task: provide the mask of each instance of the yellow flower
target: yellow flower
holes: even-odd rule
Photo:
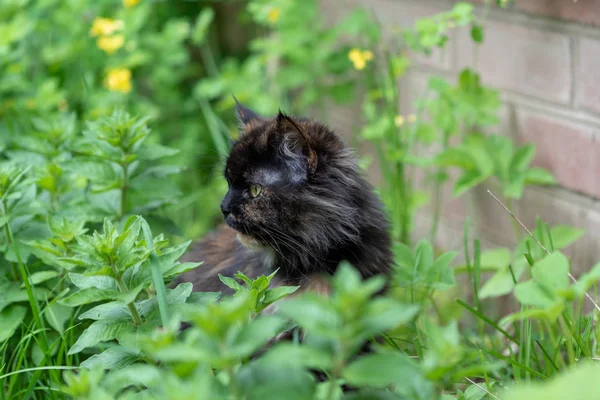
[[[108,18],[96,18],[94,21],[90,30],[90,35],[95,37],[96,36],[107,36],[111,35],[117,31],[123,29],[124,23],[120,20],[115,20]]]
[[[409,123],[413,123],[415,122],[417,118],[415,114],[410,114],[412,115],[409,115],[407,119]]]
[[[405,118],[401,115],[397,115],[394,120],[394,123],[396,127],[401,127],[405,122]]]
[[[280,14],[280,9],[276,8],[273,8],[269,10],[267,17],[270,23],[275,23],[279,20]]]
[[[119,34],[120,35],[108,36],[98,38],[97,43],[97,47],[109,54],[113,53],[122,47],[123,47],[125,41],[124,36]]]
[[[141,1],[139,0],[123,0],[123,5],[125,8],[129,8],[134,6],[138,4]]]
[[[109,54],[113,53],[123,46],[125,41],[123,35],[116,35],[114,36],[107,36],[98,38],[97,43],[97,47]]]
[[[123,93],[127,93],[131,91],[131,70],[124,68],[110,69],[106,78],[105,84],[108,89],[112,91],[118,91]]]
[[[368,50],[362,51],[358,49],[354,48],[348,54],[349,59],[353,64],[355,69],[360,70],[364,69],[368,61],[373,60],[373,53]]]

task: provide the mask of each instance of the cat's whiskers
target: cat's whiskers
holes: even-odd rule
[[[291,250],[295,252],[297,256],[308,259],[313,258],[317,265],[321,266],[325,266],[325,260],[319,254],[312,249],[298,241],[289,235],[282,231],[279,231],[275,229],[271,229],[271,233],[276,235],[279,239],[287,244],[291,247]],[[303,255],[302,251],[308,255],[310,255],[310,257]],[[297,266],[292,263],[293,268]],[[294,268],[297,270],[299,268]]]

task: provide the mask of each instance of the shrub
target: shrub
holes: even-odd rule
[[[130,398],[269,399],[452,399],[595,398],[599,334],[594,296],[600,276],[599,265],[575,279],[563,250],[584,234],[571,226],[549,226],[541,221],[526,236],[514,215],[516,248],[482,249],[479,239],[472,239],[473,220],[466,220],[462,254],[435,248],[444,185],[449,185],[449,168],[461,171],[452,193],[461,197],[482,183],[493,185],[507,211],[529,185],[555,183],[549,172],[530,166],[536,149],[531,145],[519,146],[493,132],[501,102],[496,90],[484,85],[474,67],[462,70],[455,84],[435,76],[429,80],[427,96],[416,102],[416,115],[399,114],[397,80],[411,65],[405,52],[429,53],[446,47],[448,30],[466,26],[476,46],[484,40],[485,28],[470,4],[459,2],[451,10],[419,21],[381,51],[379,26],[361,9],[331,27],[320,17],[316,1],[250,0],[243,14],[265,33],[249,39],[248,54],[220,56],[212,27],[218,13],[204,1],[194,6],[127,0],[117,7],[112,2],[11,0],[0,5],[0,92],[5,99],[0,105],[0,254],[0,399],[25,398],[120,399]],[[280,107],[303,112],[324,110],[327,102],[351,102],[361,87],[365,124],[357,128],[358,139],[374,143],[384,180],[379,189],[393,222],[395,268],[386,295],[372,297],[385,285],[381,276],[363,281],[351,265],[343,264],[332,278],[332,295],[294,294],[299,287],[270,287],[274,275],[220,277],[236,294],[192,292],[191,283],[173,284],[174,277],[201,264],[178,261],[191,241],[181,241],[211,228],[224,183],[212,172],[226,153],[234,128],[232,93],[266,114]],[[413,242],[415,213],[431,199],[434,216],[429,237]],[[493,305],[511,303],[504,315],[495,315]],[[415,169],[429,177],[426,184],[415,178]]]

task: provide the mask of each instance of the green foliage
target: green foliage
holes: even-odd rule
[[[224,10],[219,2],[174,3],[125,0],[121,5],[107,1],[8,0],[0,4],[0,366],[0,400],[18,398],[128,399],[135,398],[258,399],[493,399],[597,397],[592,376],[597,375],[598,343],[597,306],[590,304],[600,278],[600,263],[573,280],[567,250],[584,232],[564,224],[550,227],[539,220],[530,238],[516,231],[516,247],[484,249],[465,232],[463,255],[435,247],[444,186],[453,185],[454,196],[467,196],[478,184],[496,184],[505,203],[520,199],[529,185],[555,184],[551,173],[532,166],[536,148],[531,144],[517,146],[511,138],[494,134],[501,103],[499,92],[483,83],[474,63],[460,72],[453,83],[437,76],[429,79],[426,94],[414,103],[415,114],[400,114],[398,80],[410,67],[408,53],[432,54],[446,51],[451,29],[467,27],[475,47],[485,41],[485,25],[471,4],[458,2],[449,11],[418,20],[413,28],[400,33],[380,52],[380,28],[365,10],[356,9],[332,26],[322,18],[317,1],[250,0],[239,8],[244,24],[228,14],[227,22],[260,32],[246,35],[243,55],[231,49],[220,34]],[[330,280],[331,294],[310,293],[299,287],[271,286],[278,271],[266,276],[219,276],[234,295],[193,292],[191,283],[174,284],[178,275],[203,265],[179,261],[190,243],[180,238],[196,236],[213,226],[225,185],[216,173],[235,132],[232,93],[261,113],[271,114],[278,108],[290,108],[296,114],[324,111],[329,100],[342,104],[354,101],[362,87],[364,124],[356,129],[359,139],[373,143],[384,180],[379,189],[392,220],[394,268],[390,277],[363,278],[350,264],[342,264]],[[412,244],[417,211],[431,201],[433,213],[430,237]],[[451,168],[459,170],[459,178],[450,183]],[[497,315],[500,301],[508,305]]]
[[[516,387],[509,390],[500,398],[503,400],[517,400],[537,398],[542,397],[549,400],[569,398],[574,400],[595,398],[600,396],[600,386],[591,383],[596,379],[600,370],[598,364],[586,363],[565,373],[564,375],[551,381],[540,384],[529,384],[522,387]]]
[[[535,153],[535,147],[531,144],[522,146],[514,150],[512,141],[504,136],[492,135],[470,134],[461,145],[450,147],[438,154],[435,161],[437,165],[444,167],[459,167],[463,172],[455,183],[453,192],[456,197],[494,176],[501,187],[503,196],[507,198],[521,198],[526,184],[552,184],[556,181],[548,172],[540,168],[529,168]]]

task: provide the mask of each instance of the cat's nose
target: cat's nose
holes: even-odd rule
[[[225,219],[231,212],[230,206],[229,202],[223,201],[220,206],[221,211]]]
[[[232,197],[232,193],[230,189],[226,194],[221,203],[220,206],[221,211],[225,218],[231,213]]]
[[[221,211],[225,219],[230,213],[232,212],[227,208],[224,208],[222,204],[221,207]]]

